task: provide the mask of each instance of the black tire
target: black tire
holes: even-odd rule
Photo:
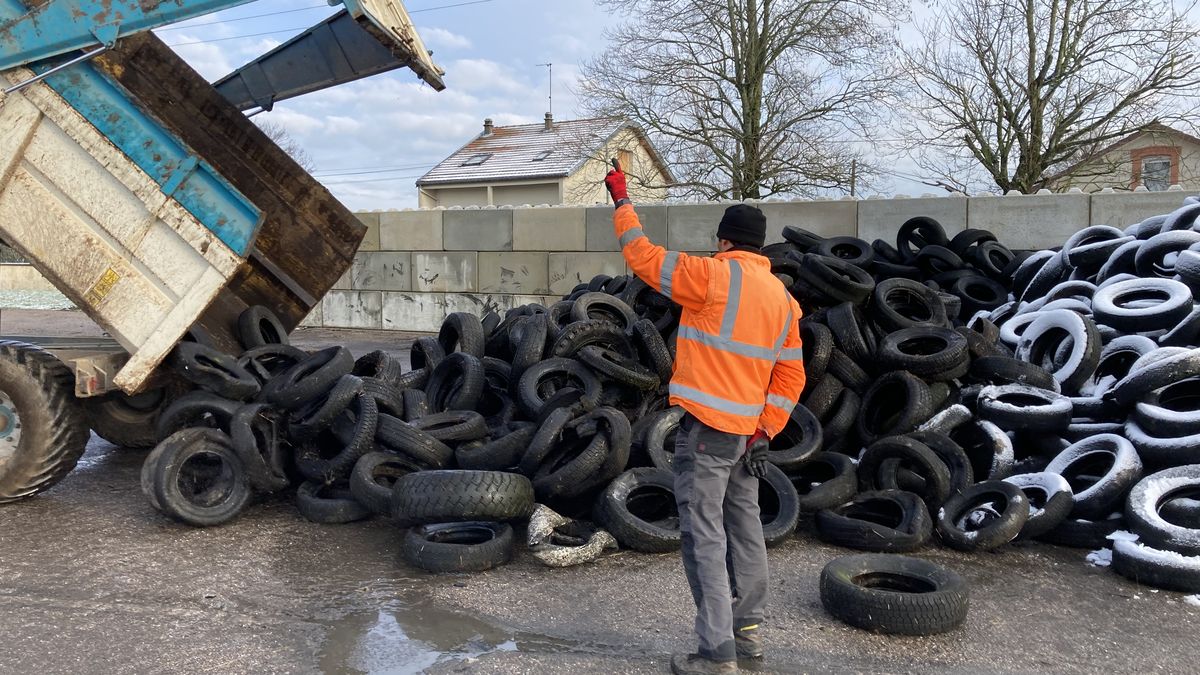
[[[1074,504],[1070,517],[1078,519],[1089,519],[1102,518],[1118,508],[1122,499],[1142,476],[1142,463],[1132,443],[1124,438],[1114,434],[1105,434],[1085,439],[1070,446],[1051,461],[1046,470],[1063,476],[1072,485]]]
[[[532,513],[534,501],[533,487],[528,478],[515,474],[487,471],[453,471],[442,470],[414,473],[401,477],[395,484],[393,494],[393,516],[401,525],[414,525],[482,520],[495,521],[509,521],[525,519]]]
[[[937,527],[941,540],[953,548],[965,551],[991,550],[1008,543],[1017,537],[1029,517],[1030,509],[1029,502],[1021,488],[1011,483],[989,480],[977,484],[946,501],[939,514]]]
[[[401,391],[401,397],[403,404],[403,419],[407,422],[412,422],[429,414],[428,398],[423,390],[417,389],[405,389]]]
[[[637,360],[624,355],[615,350],[597,345],[591,345],[581,349],[577,355],[578,360],[590,367],[603,379],[630,386],[642,390],[651,390],[660,386],[662,382],[656,374],[640,364]]]
[[[446,356],[446,352],[436,338],[429,336],[416,338],[410,348],[410,370],[415,371],[430,371]]]
[[[1107,537],[1117,531],[1125,529],[1125,518],[1116,513],[1117,517],[1094,521],[1069,517],[1054,528],[1037,538],[1045,542],[1068,547],[1093,550],[1109,547],[1112,543]]]
[[[1068,397],[1046,390],[1019,384],[984,386],[977,399],[977,410],[980,418],[992,422],[1005,431],[1061,432],[1067,429],[1072,419],[1072,403]]]
[[[862,315],[855,305],[848,303],[841,303],[827,310],[826,320],[835,343],[850,359],[860,364],[870,363],[874,355],[876,345],[874,336],[866,325]]]
[[[319,435],[297,453],[297,462],[302,454],[306,454],[310,470],[303,473],[310,479],[318,476],[325,482],[347,479],[361,456],[373,449],[380,416],[374,400],[358,394],[339,418],[346,421],[344,433],[331,433]],[[323,451],[336,451],[327,456]],[[329,437],[335,438],[337,443],[330,442]],[[337,432],[337,420],[333,426]]]
[[[949,244],[949,240],[944,229],[940,223],[932,218],[924,216],[918,216],[907,220],[902,224],[897,232],[897,250],[908,260],[914,259],[918,251],[928,245],[936,245],[945,246]]]
[[[241,513],[251,497],[251,490],[241,463],[233,449],[229,437],[223,432],[214,429],[199,428],[183,430],[172,435],[162,442],[163,449],[153,466],[152,483],[158,506],[164,515],[189,525],[203,527],[219,525],[231,520]]]
[[[348,408],[355,399],[363,396],[363,384],[359,377],[352,375],[343,375],[328,392],[308,402],[304,407],[292,412],[289,433],[293,439],[302,440],[312,437],[331,426],[335,418]]]
[[[872,318],[884,331],[888,332],[920,325],[948,326],[950,322],[944,305],[937,293],[919,282],[901,278],[882,280],[873,291],[871,314]]]
[[[932,512],[941,506],[950,495],[951,489],[949,469],[932,450],[921,442],[906,436],[893,436],[876,441],[863,452],[857,468],[860,488],[864,490],[877,490],[882,487],[881,474],[885,461],[892,459],[898,460],[898,465],[918,475],[922,480],[920,496]]]
[[[636,468],[625,472],[612,481],[597,501],[594,508],[594,519],[614,536],[621,545],[634,550],[651,553],[664,553],[679,550],[682,540],[674,492],[674,479],[671,472],[655,468]]]
[[[1200,498],[1200,465],[1189,465],[1164,470],[1145,477],[1134,486],[1126,502],[1126,518],[1132,531],[1137,534],[1145,545],[1157,549],[1171,551],[1188,556],[1200,556],[1200,528],[1182,526],[1169,521],[1160,514],[1165,503],[1178,498]]]
[[[266,493],[273,493],[285,489],[290,483],[286,470],[283,450],[283,422],[278,415],[273,413],[268,404],[246,404],[235,413],[229,425],[230,445],[241,461],[251,488]]]
[[[269,381],[309,357],[308,353],[298,348],[281,344],[262,346],[248,350],[238,357],[237,364],[248,372],[265,385]]]
[[[259,305],[254,305],[243,311],[238,318],[237,325],[239,341],[244,349],[249,350],[267,345],[278,344],[288,345],[288,331],[276,315],[266,307]]]
[[[861,407],[861,398],[852,390],[846,387],[840,393],[830,414],[821,420],[822,426],[822,450],[846,450],[846,446],[854,439],[853,428]]]
[[[1039,366],[1012,357],[1000,356],[984,356],[974,360],[971,364],[968,373],[971,381],[993,385],[1022,384],[1056,392],[1061,388],[1050,372]]]
[[[968,457],[960,446],[944,433],[931,430],[921,430],[908,435],[912,439],[924,445],[938,457],[946,467],[949,477],[949,495],[960,493],[975,483],[973,468]],[[885,482],[880,486],[889,489],[899,487]]]
[[[859,438],[866,444],[870,444],[883,437],[909,433],[931,417],[934,411],[931,393],[927,384],[910,373],[903,371],[894,371],[877,378],[863,397],[856,425]]]
[[[835,377],[828,375],[820,380],[802,399],[801,405],[807,408],[813,416],[819,420],[828,418],[844,387],[841,381]]]
[[[875,285],[874,280],[865,270],[844,260],[809,253],[804,255],[801,264],[801,276],[797,283],[803,282],[832,300],[832,305],[841,302],[850,302],[854,304],[860,304],[870,297]]]
[[[445,444],[413,426],[390,415],[379,414],[376,432],[376,442],[395,453],[406,455],[424,469],[440,469],[446,467],[453,458],[453,450]]]
[[[925,504],[918,495],[898,490],[862,492],[846,503],[816,512],[815,520],[816,530],[822,540],[844,547],[877,552],[905,552],[917,550],[927,543],[932,535],[933,525]]]
[[[590,369],[577,361],[567,358],[548,358],[525,370],[517,384],[517,405],[526,419],[537,419],[543,406],[554,393],[564,388],[571,387],[580,390],[586,398],[597,400],[601,393],[601,382]]]
[[[1046,262],[1058,255],[1056,252],[1048,250],[1040,250],[1028,256],[1018,264],[1015,270],[1005,270],[1011,274],[1012,284],[1012,292],[1015,298],[1021,299],[1030,283]]]
[[[655,372],[663,382],[669,381],[673,373],[673,364],[674,360],[664,340],[653,323],[646,319],[639,319],[632,328],[632,338],[640,360]]]
[[[156,435],[160,441],[180,430],[189,427],[201,426],[224,429],[228,429],[231,419],[242,404],[205,391],[192,391],[176,399],[160,414],[156,423]]]
[[[554,342],[548,354],[554,357],[572,357],[585,346],[598,345],[609,347],[627,356],[634,357],[635,352],[623,330],[614,324],[607,321],[595,320],[575,322],[566,327]]]
[[[854,237],[844,236],[839,236],[822,240],[817,246],[814,252],[820,255],[838,259],[864,269],[870,269],[871,265],[875,258],[875,252],[871,245],[865,241]]]
[[[1012,474],[1012,468],[1015,460],[1012,440],[997,426],[985,420],[974,419],[951,430],[947,435],[962,448],[971,463],[974,478],[978,481],[985,480],[1000,480]]]
[[[296,508],[303,517],[311,522],[322,524],[341,524],[359,521],[372,517],[371,510],[356,501],[348,488],[335,486],[313,481],[304,482],[298,489],[295,498]]]
[[[288,411],[298,409],[331,389],[342,376],[350,373],[354,364],[353,359],[349,351],[343,347],[338,346],[321,350],[271,380],[263,387],[262,398],[279,408]]]
[[[392,509],[392,493],[395,482],[401,477],[420,470],[419,466],[403,457],[389,453],[377,452],[368,452],[358,459],[350,476],[349,487],[351,494],[356,501],[377,515],[390,516]]]
[[[889,334],[880,342],[877,357],[881,369],[889,371],[906,371],[929,382],[936,381],[948,381],[960,378],[966,374],[970,365],[968,350],[968,340],[962,335],[950,329],[931,326],[916,326],[895,331]]]
[[[628,332],[637,319],[632,308],[618,297],[602,292],[589,292],[574,301],[571,310],[571,318],[574,322],[593,320],[601,320],[609,322]]]
[[[485,383],[485,370],[480,359],[467,352],[456,352],[448,355],[437,364],[431,373],[425,390],[430,411],[436,413],[451,410],[474,410],[482,396]]]
[[[255,377],[239,365],[237,359],[216,349],[195,343],[181,342],[172,353],[172,362],[176,371],[183,377],[201,388],[229,399],[243,401],[255,396],[260,391],[261,385]]]
[[[645,431],[644,448],[652,465],[658,468],[669,471],[672,469],[676,435],[685,412],[681,407],[675,406],[654,416]]]
[[[390,384],[394,385],[402,374],[402,367],[399,361],[388,353],[381,350],[377,350],[366,354],[356,360],[351,374],[363,378],[374,378]]]
[[[363,393],[375,400],[378,411],[396,416],[404,416],[406,408],[402,391],[387,381],[373,377],[362,377]]]
[[[826,325],[810,320],[801,320],[800,325],[804,368],[807,380],[806,389],[810,388],[814,382],[820,381],[825,374],[832,355],[834,344],[832,333]]]
[[[862,395],[872,386],[872,380],[865,370],[838,349],[833,349],[826,373],[836,378],[857,394]]]
[[[924,247],[919,251],[914,259],[915,266],[922,270],[928,275],[937,275],[962,269],[965,263],[958,255],[944,246],[934,245],[929,245]]]
[[[799,497],[795,487],[784,472],[774,465],[768,465],[766,477],[759,480],[759,496],[758,500],[766,547],[773,547],[781,544],[793,535],[799,522],[800,514]]]
[[[1176,353],[1162,352],[1165,356],[1152,361],[1139,360],[1129,374],[1116,383],[1104,395],[1123,408],[1129,408],[1151,392],[1200,374],[1200,350],[1193,349],[1180,351]],[[1153,357],[1155,351],[1142,358]]]
[[[460,469],[479,470],[510,470],[517,466],[523,453],[527,448],[537,430],[537,426],[531,423],[517,423],[507,433],[481,446],[472,448],[461,446],[455,450],[456,462]]]
[[[512,526],[505,523],[481,522],[462,522],[456,523],[434,524],[411,528],[406,535],[402,547],[403,558],[411,565],[429,572],[441,574],[484,571],[505,564],[511,560],[514,549],[514,538]]]
[[[484,418],[480,413],[469,410],[454,410],[424,416],[411,423],[413,427],[444,443],[465,442],[483,439],[488,435],[488,428]]]
[[[142,449],[154,448],[159,439],[155,428],[160,415],[170,404],[182,387],[168,385],[132,396],[116,391],[100,396],[80,399],[90,427],[98,436],[119,447]]]
[[[445,354],[449,355],[454,352],[462,352],[480,359],[484,356],[485,336],[481,321],[477,315],[465,312],[455,312],[447,316],[440,329],[437,340]]]
[[[996,241],[988,241],[979,245],[971,259],[977,268],[992,279],[1007,281],[1012,278],[1004,273],[1008,266],[1012,264],[1015,259],[1014,253],[1008,248]]]
[[[801,513],[812,513],[848,502],[859,491],[854,461],[849,457],[841,453],[822,452],[807,462],[787,472],[788,477],[797,491]]]
[[[862,629],[881,633],[911,635],[929,635],[951,631],[965,622],[969,606],[969,595],[967,583],[954,572],[925,561],[903,556],[879,554],[859,554],[835,559],[826,565],[820,576],[820,596],[826,611],[839,620]]]
[[[1174,255],[1200,242],[1200,233],[1192,230],[1165,230],[1142,243],[1134,259],[1134,264],[1137,276],[1145,278],[1169,278],[1175,275],[1174,263],[1167,263]]]
[[[548,331],[552,321],[552,314],[546,314],[525,318],[521,326],[521,330],[512,332],[514,337],[520,336],[513,344],[510,377],[510,385],[514,387],[524,372],[543,358],[547,349],[547,341]]]
[[[1160,551],[1135,542],[1119,540],[1113,544],[1112,567],[1117,573],[1138,583],[1165,589],[1191,593],[1200,593],[1200,556],[1184,556],[1168,551]]]
[[[0,503],[15,501],[48,490],[72,470],[85,449],[89,436],[86,418],[74,398],[75,378],[69,369],[51,354],[37,347],[18,342],[0,341],[0,403],[4,424],[0,445],[6,446],[7,459],[0,466]]]
[[[1173,328],[1193,311],[1193,295],[1191,289],[1181,282],[1170,279],[1157,279],[1151,278],[1119,282],[1104,287],[1096,291],[1092,304],[1096,321],[1121,331],[1142,333]]]
[[[1017,474],[1004,479],[1004,482],[1010,483],[1021,489],[1029,503],[1029,516],[1019,533],[1018,539],[1033,539],[1041,536],[1060,525],[1068,518],[1073,505],[1073,492],[1068,482],[1058,474],[1043,471],[1036,473]]]
[[[823,432],[821,423],[809,409],[802,405],[798,405],[793,408],[786,426],[771,440],[767,453],[767,460],[787,473],[791,470],[804,464],[821,451],[823,444]]]
[[[1138,359],[1159,347],[1154,341],[1141,335],[1128,335],[1116,338],[1107,342],[1101,352],[1101,358],[1090,381],[1081,388],[1081,392],[1099,398],[1118,381],[1126,377]],[[1089,413],[1084,411],[1077,417],[1095,417]]]
[[[980,311],[990,311],[1008,302],[1008,291],[1003,285],[992,279],[972,274],[955,281],[950,288],[951,293],[961,298],[962,302],[961,316],[968,317]]]

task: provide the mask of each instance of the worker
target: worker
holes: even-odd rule
[[[805,384],[798,324],[802,310],[770,269],[770,262],[761,254],[767,223],[762,211],[745,203],[729,207],[715,231],[719,252],[711,257],[694,256],[657,246],[646,237],[628,195],[625,176],[617,162],[604,181],[615,203],[614,230],[629,269],[650,286],[683,308],[677,335],[675,367],[669,387],[670,404],[684,408],[673,459],[674,489],[680,517],[683,566],[696,606],[697,653],[673,655],[671,667],[674,674],[737,673],[737,659],[762,659],[763,645],[760,630],[768,594],[768,564],[758,503],[759,481],[766,475],[768,443],[786,424]]]

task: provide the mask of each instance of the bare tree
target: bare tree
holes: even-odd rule
[[[588,113],[629,118],[648,130],[677,177],[676,194],[714,199],[762,198],[778,194],[806,195],[822,190],[847,190],[854,160],[860,176],[870,172],[861,148],[847,142],[848,131],[855,139],[867,136],[887,110],[885,100],[891,86],[889,53],[894,45],[888,28],[878,22],[897,18],[908,6],[898,0],[601,0],[621,16],[636,17],[608,32],[610,47],[585,65],[581,99]]]
[[[1196,27],[1186,18],[1196,5],[1183,6],[1168,0],[943,0],[934,5],[932,16],[920,26],[922,40],[904,52],[904,67],[914,90],[907,100],[911,117],[904,131],[919,167],[932,177],[929,184],[963,192],[981,187],[1004,191],[1036,192],[1063,170],[1119,138],[1157,121],[1186,119],[1195,105],[1186,98],[1195,94],[1200,83],[1200,64],[1195,55],[1200,44]]]
[[[257,123],[260,129],[275,143],[307,172],[313,172],[315,164],[311,156],[303,147],[282,125],[272,121],[265,120]]]

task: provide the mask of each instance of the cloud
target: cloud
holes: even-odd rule
[[[466,49],[472,46],[471,41],[466,37],[441,28],[433,27],[424,27],[419,29],[419,34],[422,40],[428,47],[452,49]]]

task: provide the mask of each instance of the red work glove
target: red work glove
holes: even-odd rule
[[[762,479],[766,478],[768,460],[767,455],[770,439],[763,430],[759,429],[748,439],[746,459],[748,472],[757,478]]]
[[[613,169],[608,172],[605,178],[605,184],[615,204],[623,199],[628,199],[625,173],[619,170]]]

